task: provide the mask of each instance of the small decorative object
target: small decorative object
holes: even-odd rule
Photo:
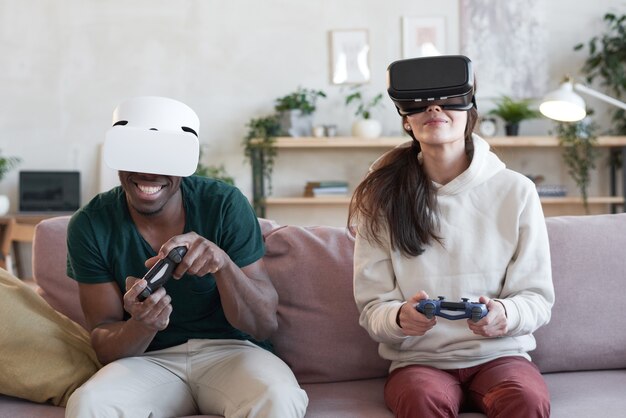
[[[317,125],[312,128],[312,133],[313,137],[319,138],[325,136],[325,126],[321,125]]]
[[[370,78],[369,59],[369,50],[368,31],[364,29],[357,29],[355,30],[336,30],[330,31],[330,44],[331,82],[334,84],[353,84],[369,82]]]
[[[312,129],[312,116],[316,108],[316,102],[318,98],[327,96],[324,92],[320,90],[306,89],[298,86],[297,90],[285,96],[277,98],[275,102],[275,110],[279,113],[281,127],[284,134],[294,137],[310,136]]]
[[[337,134],[337,126],[333,124],[329,125],[325,125],[325,135],[328,137],[335,137]]]
[[[381,135],[382,129],[381,123],[377,120],[371,118],[371,113],[373,109],[383,105],[382,100],[383,96],[381,92],[368,100],[357,87],[353,92],[346,97],[345,104],[349,106],[350,104],[357,103],[358,105],[354,115],[359,118],[354,123],[352,127],[352,133],[355,137],[372,139],[377,138]]]
[[[496,135],[497,129],[497,124],[495,119],[490,117],[486,117],[481,119],[478,130],[483,137],[492,137]]]
[[[598,150],[594,147],[597,143],[597,136],[595,133],[599,127],[588,118],[586,118],[578,122],[570,123],[562,122],[556,124],[556,134],[563,149],[563,159],[568,168],[568,172],[576,184],[581,194],[586,213],[589,213],[588,202],[588,194],[587,190],[591,179],[590,173],[595,167],[595,163],[598,156]]]
[[[527,99],[515,100],[508,96],[504,95],[496,100],[496,107],[489,112],[489,114],[497,116],[504,120],[505,124],[505,131],[507,136],[517,136],[520,122],[524,120],[537,118],[541,115],[539,111],[531,107],[532,99]]]
[[[21,159],[17,157],[5,157],[0,154],[0,182],[7,173],[18,165]],[[10,206],[10,201],[6,195],[0,194],[0,216],[6,215],[8,213]]]

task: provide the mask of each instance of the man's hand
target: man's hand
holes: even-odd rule
[[[422,290],[409,299],[408,301],[401,306],[398,316],[398,322],[404,334],[411,336],[422,336],[433,327],[435,326],[437,321],[435,317],[429,319],[423,314],[419,312],[415,308],[419,301],[429,298],[428,294]]]
[[[487,315],[477,322],[473,322],[471,319],[467,321],[470,329],[475,334],[490,338],[505,336],[508,330],[505,307],[499,302],[491,299],[485,296],[481,296],[478,302],[485,304],[488,311]]]
[[[169,318],[172,311],[171,298],[162,287],[158,289],[141,303],[137,298],[147,285],[145,280],[129,276],[126,279],[126,292],[123,297],[124,308],[131,316],[131,320],[137,321],[148,329],[158,331],[163,330],[169,325]]]
[[[194,232],[188,233],[176,236],[167,241],[160,249],[158,255],[149,259],[145,263],[147,267],[152,267],[160,258],[165,258],[170,251],[179,246],[183,246],[187,247],[187,252],[181,262],[173,272],[173,279],[179,279],[185,274],[195,275],[200,277],[210,273],[214,274],[227,265],[230,259],[226,253],[214,243]]]

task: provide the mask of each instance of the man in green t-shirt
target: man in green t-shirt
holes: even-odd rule
[[[139,97],[122,102],[114,111],[113,126],[107,133],[103,149],[105,162],[119,172],[121,186],[98,195],[72,217],[68,229],[68,275],[78,281],[82,307],[91,330],[91,341],[99,359],[105,366],[69,398],[66,417],[98,417],[181,416],[199,413],[238,417],[303,417],[309,400],[288,366],[272,353],[267,339],[277,328],[277,295],[263,263],[264,246],[258,222],[250,204],[238,189],[217,180],[192,176],[198,161],[198,117],[189,107],[177,101],[161,97]],[[186,251],[172,278],[142,301],[139,297],[146,287],[145,272],[175,248],[183,246]]]

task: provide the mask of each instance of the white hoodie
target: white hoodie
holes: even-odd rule
[[[453,369],[471,367],[504,356],[521,356],[530,359],[528,353],[536,347],[532,332],[549,321],[551,309],[554,302],[548,236],[541,206],[534,184],[526,177],[505,167],[483,139],[474,135],[474,153],[469,168],[449,183],[437,188],[440,224],[437,235],[443,238],[442,245],[436,242],[425,248],[425,252],[417,257],[405,257],[397,250],[392,250],[388,236],[384,238],[384,245],[380,246],[357,235],[354,259],[354,295],[360,314],[360,323],[380,345],[379,352],[382,357],[392,361],[391,370],[413,364],[428,365],[442,369]],[[444,296],[447,301],[458,302],[464,297],[476,302],[481,295],[502,301],[507,311],[508,331],[506,337],[488,338],[472,334],[465,319],[453,320],[438,317],[436,326],[422,336],[406,336],[396,322],[396,315],[401,305],[420,290],[426,291],[430,297]]]

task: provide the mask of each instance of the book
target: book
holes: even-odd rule
[[[317,181],[313,182],[311,181],[306,183],[304,193],[304,197],[326,196],[331,195],[347,195],[348,191],[348,183],[345,181]]]

